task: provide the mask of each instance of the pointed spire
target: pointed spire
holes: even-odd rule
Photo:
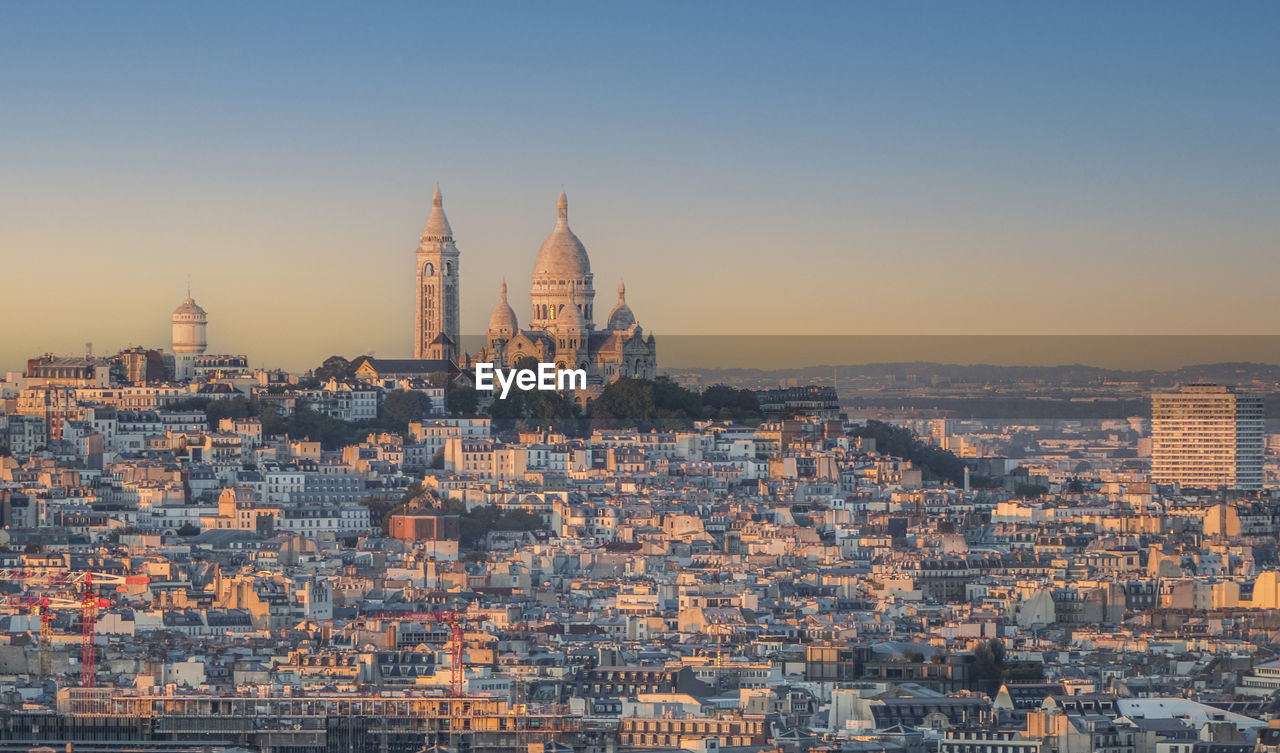
[[[443,207],[442,196],[439,186],[437,185],[432,198],[432,208],[422,234],[422,242],[427,243],[433,243],[453,240],[451,228],[444,213]]]
[[[618,287],[619,303],[625,303],[625,286],[624,282],[620,280]]]
[[[559,196],[558,203],[558,218],[560,223],[567,224],[568,214],[568,207],[566,193],[562,190]]]
[[[500,288],[500,298],[501,302],[506,303],[507,301],[507,285],[504,278],[501,283]]]

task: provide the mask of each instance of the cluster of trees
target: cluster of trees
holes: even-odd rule
[[[754,392],[718,385],[697,393],[663,377],[653,380],[622,378],[607,386],[599,397],[584,411],[573,401],[558,392],[512,389],[506,399],[493,400],[487,411],[497,432],[524,431],[541,428],[581,437],[598,428],[675,429],[689,428],[697,420],[729,420],[754,426],[764,419]],[[215,428],[222,418],[258,417],[262,421],[264,435],[286,435],[293,439],[307,438],[321,443],[325,449],[335,449],[361,440],[371,432],[392,432],[407,436],[408,424],[426,418],[432,410],[431,399],[420,391],[391,390],[385,395],[376,420],[352,422],[331,418],[310,408],[305,401],[299,401],[293,415],[285,416],[270,402],[256,403],[240,395],[227,399],[191,398],[172,406],[180,410],[204,410],[210,426]],[[477,415],[480,395],[473,389],[457,386],[443,378],[447,413],[456,416]],[[339,366],[333,356],[324,362],[336,373]]]
[[[868,420],[864,426],[856,428],[851,432],[852,436],[875,439],[877,452],[910,460],[914,466],[920,468],[925,480],[948,481],[958,486],[963,483],[965,464],[960,458],[948,451],[922,442],[910,429],[895,426],[876,420]],[[971,475],[970,483],[973,488],[988,488],[995,485],[994,481],[983,476]]]
[[[494,399],[487,410],[496,431],[503,432],[543,428],[565,433],[571,436],[578,436],[582,434],[581,422],[582,414],[576,403],[559,392],[534,390],[524,391],[513,387],[505,399]],[[537,370],[537,359],[525,358],[516,362],[512,368]]]
[[[419,482],[408,486],[399,501],[394,503],[370,498],[361,503],[370,509],[371,519],[380,521],[384,536],[389,532],[391,517],[406,510],[423,507],[433,508],[447,514],[459,515],[460,539],[460,548],[464,550],[475,550],[481,547],[485,537],[490,531],[535,531],[544,529],[542,517],[520,510],[504,510],[498,506],[487,505],[468,510],[463,502],[454,498],[441,498],[423,487]]]
[[[1001,684],[1008,682],[1034,682],[1043,680],[1043,664],[1033,662],[1009,662],[1003,644],[999,639],[992,639],[984,643],[980,643],[973,651],[974,661],[971,678],[974,688],[993,697],[999,690]]]
[[[451,381],[447,373],[440,372],[429,375],[429,379],[434,386],[445,390],[445,409],[451,416],[465,416],[474,415],[478,408],[479,396],[474,389],[458,386]],[[333,378],[343,381],[356,379],[354,362],[339,355],[332,355],[324,360],[321,365],[313,369],[314,381],[323,382]]]
[[[662,376],[654,380],[622,378],[606,386],[601,395],[584,410],[560,392],[512,389],[506,398],[492,401],[486,411],[497,432],[515,432],[541,428],[581,437],[596,429],[634,428],[642,431],[684,429],[701,420],[726,420],[756,426],[764,417],[754,391],[717,385],[700,392],[687,389]],[[362,440],[369,432],[407,433],[408,424],[426,417],[432,409],[429,396],[417,391],[392,390],[385,395],[376,420],[359,422],[341,421],[316,412],[300,400],[293,415],[283,416],[271,402],[255,403],[242,396],[225,399],[191,398],[173,407],[204,410],[212,428],[225,417],[260,417],[265,435],[284,434],[294,439],[310,438],[329,450]],[[431,382],[445,391],[445,411],[452,416],[478,415],[481,396],[475,389],[455,384],[445,373],[431,375]],[[350,359],[333,354],[313,370],[315,381],[355,379],[355,370]],[[526,358],[513,367],[537,369],[536,359]]]
[[[204,411],[208,422],[211,428],[216,429],[222,418],[243,418],[257,415],[257,406],[241,394],[231,398],[216,399],[204,397],[195,397],[175,402],[169,406],[171,410],[180,411]]]
[[[590,406],[589,414],[594,428],[634,427],[643,430],[654,428],[684,428],[699,420],[728,420],[755,425],[764,419],[755,394],[749,390],[739,390],[721,385],[713,386],[700,393],[685,388],[666,378],[660,377],[654,380],[622,378],[607,386],[601,395]]]
[[[754,425],[762,422],[763,416],[754,392],[718,385],[701,392],[689,390],[666,378],[660,377],[654,380],[622,378],[606,386],[601,395],[583,410],[575,402],[558,392],[512,389],[506,398],[493,400],[487,410],[495,430],[501,432],[522,431],[540,428],[561,432],[571,436],[588,436],[593,429],[634,428],[640,430],[689,428],[697,420],[729,420]],[[448,406],[451,415],[467,414],[457,409],[468,407],[474,412],[475,401],[463,406],[451,399]],[[473,401],[478,397],[473,389],[455,388],[451,396],[466,396]],[[522,359],[514,368],[536,369],[537,363],[534,359]]]
[[[333,355],[323,361],[321,365],[312,370],[316,380],[324,382],[331,378],[343,381],[355,379],[356,375],[353,363],[345,357],[338,355]]]
[[[429,415],[432,407],[430,398],[422,392],[399,390],[387,392],[375,420],[350,422],[337,419],[315,411],[303,401],[299,401],[292,415],[284,416],[272,402],[257,403],[240,396],[224,399],[194,398],[182,401],[172,407],[178,410],[203,410],[211,428],[216,428],[222,418],[258,417],[262,423],[264,436],[284,434],[293,439],[309,439],[320,442],[325,449],[334,449],[363,440],[369,433],[391,432],[407,436],[409,423],[423,419]]]
[[[460,519],[460,548],[464,550],[476,550],[481,548],[485,537],[490,531],[536,531],[544,529],[541,517],[522,510],[506,510],[492,505],[478,506],[470,511],[458,511]],[[449,499],[446,503],[446,510],[449,510]]]

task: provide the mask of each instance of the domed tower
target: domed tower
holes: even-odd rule
[[[518,323],[515,312],[509,304],[507,298],[507,286],[504,280],[500,287],[500,300],[490,316],[487,332],[487,344],[491,352],[505,356],[505,346],[519,330]],[[498,360],[505,361],[505,357]]]
[[[556,321],[564,315],[566,307],[576,307],[584,320],[588,331],[592,330],[594,292],[589,259],[584,246],[568,226],[567,196],[561,191],[559,199],[557,224],[538,252],[532,277],[531,301],[532,305],[531,328],[543,330],[554,330]]]
[[[172,350],[174,354],[174,378],[180,381],[193,379],[194,375],[194,357],[204,354],[207,348],[207,314],[189,295],[182,304],[174,310],[172,317]]]
[[[459,339],[459,252],[454,242],[451,229],[443,210],[441,193],[438,185],[433,196],[432,207],[416,253],[417,283],[414,355],[415,359],[457,360]]]
[[[618,302],[610,313],[607,322],[607,330],[614,331],[625,331],[635,325],[637,320],[625,300],[625,284],[620,281],[618,288]]]

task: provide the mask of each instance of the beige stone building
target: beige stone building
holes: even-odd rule
[[[589,386],[607,384],[621,377],[654,378],[657,373],[656,341],[652,333],[646,334],[625,299],[625,285],[619,284],[617,302],[610,311],[602,328],[595,325],[594,278],[585,246],[569,228],[567,199],[563,191],[559,197],[557,223],[536,256],[531,282],[529,327],[521,330],[515,311],[508,302],[506,283],[501,284],[498,303],[491,315],[486,334],[486,346],[473,360],[511,365],[525,358],[556,364],[558,368],[582,369],[587,372]]]
[[[562,368],[586,370],[589,388],[598,388],[621,377],[654,378],[657,373],[656,342],[652,333],[645,333],[625,299],[625,286],[618,285],[618,298],[601,327],[596,324],[594,276],[585,246],[569,227],[567,197],[560,193],[556,225],[537,253],[532,274],[528,326],[522,329],[509,301],[506,282],[501,284],[498,302],[489,319],[483,348],[472,356],[461,352],[459,330],[459,255],[438,187],[416,256],[417,282],[414,359],[452,361],[466,372],[479,362],[492,362],[504,368],[526,357]]]

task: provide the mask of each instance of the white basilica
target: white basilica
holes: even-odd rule
[[[466,372],[477,362],[491,362],[508,367],[524,358],[557,364],[557,368],[580,368],[587,371],[589,385],[604,385],[622,377],[654,378],[657,373],[655,337],[644,332],[625,300],[625,287],[619,283],[618,300],[601,329],[595,323],[593,274],[585,247],[569,227],[567,199],[562,191],[559,199],[557,224],[537,253],[532,276],[529,328],[521,329],[515,312],[508,302],[506,282],[501,285],[498,303],[490,316],[484,346],[477,354],[457,357],[458,287],[459,255],[437,191],[418,253],[418,274],[415,352],[416,357],[453,360]]]

